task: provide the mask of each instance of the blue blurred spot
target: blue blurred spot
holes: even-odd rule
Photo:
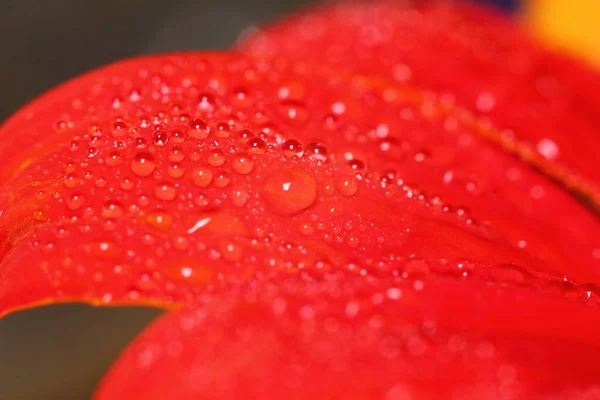
[[[521,0],[475,0],[476,2],[485,4],[492,5],[506,11],[514,12],[519,10],[521,4]]]

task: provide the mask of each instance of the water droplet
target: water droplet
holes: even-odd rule
[[[218,167],[223,165],[225,163],[226,159],[225,155],[219,150],[215,150],[209,154],[207,158],[207,160],[208,164],[214,167]]]
[[[156,281],[150,273],[146,272],[145,272],[139,275],[139,277],[135,283],[135,287],[138,291],[143,292],[148,292],[156,289],[157,285]]]
[[[242,247],[238,244],[232,241],[224,241],[220,243],[220,250],[223,258],[227,261],[234,262],[238,261],[242,259],[243,251]]]
[[[208,137],[210,133],[210,129],[208,125],[204,120],[198,119],[193,119],[190,123],[190,128],[188,131],[188,135],[193,138],[198,139],[204,139]]]
[[[168,157],[170,161],[175,162],[181,162],[185,158],[185,154],[184,149],[178,146],[174,146],[171,150]]]
[[[258,138],[251,138],[247,143],[248,148],[248,152],[252,154],[264,154],[266,150],[266,145],[264,141],[262,139]]]
[[[174,220],[173,216],[169,213],[165,211],[158,210],[148,214],[145,220],[146,224],[157,230],[165,232],[169,230],[172,225]]]
[[[91,255],[95,257],[100,259],[113,260],[119,259],[123,253],[123,249],[117,244],[111,241],[98,241],[87,244],[84,248]]]
[[[123,216],[124,212],[122,205],[118,202],[113,200],[108,200],[110,201],[105,202],[103,206],[101,214],[103,218],[107,218],[114,219]]]
[[[348,160],[348,165],[350,168],[351,169],[359,171],[365,169],[365,165],[363,161],[357,159],[353,159],[349,161]]]
[[[492,94],[488,92],[484,92],[479,95],[476,101],[476,106],[479,111],[485,113],[489,112],[495,107],[496,101],[495,96]]]
[[[310,223],[302,223],[300,226],[300,231],[303,235],[308,236],[312,235],[314,232],[314,226]]]
[[[127,133],[127,128],[128,128],[126,123],[122,121],[116,121],[113,125],[111,133],[114,137],[121,137],[126,135]]]
[[[550,139],[545,138],[541,140],[537,143],[536,148],[539,153],[546,158],[550,160],[554,160],[558,158],[559,154],[559,148],[555,142]]]
[[[201,285],[206,284],[211,281],[214,274],[212,269],[207,265],[201,264],[196,261],[190,260],[190,261],[182,263],[180,267],[175,269],[167,275],[169,278],[175,281],[196,285]]]
[[[301,124],[305,123],[308,119],[309,114],[306,109],[304,102],[295,100],[285,100],[280,103],[278,107],[278,111],[279,115],[287,121],[293,123],[297,124]]]
[[[231,102],[235,107],[240,108],[245,108],[250,107],[254,103],[254,99],[249,94],[245,88],[239,87],[234,89],[231,98]]]
[[[115,151],[113,151],[108,154],[105,160],[106,165],[109,166],[116,166],[122,163],[122,158],[120,153]]]
[[[281,215],[294,215],[304,210],[309,207],[316,201],[317,195],[317,187],[315,177],[304,169],[297,167],[281,168],[272,173],[265,182],[263,194],[272,211]]]
[[[76,174],[72,173],[66,174],[63,181],[65,186],[69,188],[73,188],[77,186],[78,185],[80,181]]]
[[[517,265],[513,264],[502,264],[500,265],[496,265],[489,269],[489,275],[491,279],[501,282],[514,283],[523,283],[529,280],[535,278],[530,272],[523,268]]]
[[[144,177],[149,176],[153,173],[156,167],[156,163],[153,156],[149,153],[143,152],[135,155],[135,156],[131,163],[131,169],[134,174],[138,176]]]
[[[227,186],[231,181],[231,179],[226,172],[220,172],[214,176],[213,181],[213,185],[218,188],[223,188]]]
[[[86,203],[86,198],[84,195],[78,194],[73,194],[67,199],[66,203],[68,209],[73,210],[79,209],[81,207]]]
[[[180,178],[184,173],[184,168],[178,163],[174,163],[168,167],[168,174],[173,178]]]
[[[254,137],[255,136],[253,132],[251,130],[247,129],[244,129],[239,132],[239,138],[244,141],[246,141]]]
[[[161,131],[158,131],[153,134],[153,141],[154,145],[159,146],[163,146],[167,144],[168,140],[168,136],[165,132]]]
[[[137,137],[135,140],[135,144],[136,148],[141,149],[145,148],[147,146],[147,142],[145,138],[143,137]]]
[[[155,187],[155,195],[158,199],[166,201],[170,201],[174,199],[177,195],[177,191],[175,187],[171,184],[166,182],[160,184]]]
[[[175,144],[179,144],[185,142],[186,138],[183,132],[182,132],[178,130],[174,130],[171,134],[170,141]]]
[[[202,93],[198,98],[198,108],[203,111],[208,112],[213,111],[215,107],[215,98],[216,97],[211,94],[207,93]]]
[[[241,207],[245,205],[250,196],[246,190],[242,188],[234,188],[231,193],[230,198],[233,205],[233,206],[237,207]]]
[[[282,145],[282,149],[285,155],[289,157],[295,156],[299,155],[302,151],[302,146],[300,142],[294,139],[287,139]]]
[[[353,196],[357,193],[358,189],[358,183],[357,179],[353,176],[346,176],[340,177],[337,181],[337,188],[340,193],[345,196],[349,197]]]
[[[324,144],[320,143],[312,143],[307,146],[306,145],[305,153],[312,159],[320,161],[324,161],[326,160],[328,151]]]
[[[401,289],[397,288],[389,288],[388,290],[387,288],[386,294],[387,298],[393,300],[397,300],[401,298],[402,294],[402,293]]]
[[[204,187],[208,186],[211,182],[213,178],[213,173],[211,169],[202,167],[196,169],[192,171],[191,177],[193,184],[198,187]]]
[[[248,174],[253,171],[254,165],[254,161],[251,157],[247,155],[242,154],[235,157],[232,163],[232,169],[236,172],[243,175]]]
[[[134,185],[133,181],[129,178],[124,178],[120,183],[120,185],[121,189],[127,191],[127,190],[131,190],[134,186]]]
[[[388,137],[380,142],[380,149],[385,157],[394,160],[402,160],[406,155],[409,151],[411,146],[406,142],[400,141],[397,139],[392,137]]]

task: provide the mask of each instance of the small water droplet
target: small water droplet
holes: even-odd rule
[[[227,261],[234,262],[238,261],[242,259],[243,251],[242,247],[238,244],[232,241],[224,241],[220,243],[220,249],[222,257]]]
[[[541,140],[537,143],[536,148],[539,153],[546,158],[550,160],[554,160],[558,158],[559,154],[559,147],[555,142],[550,139],[545,138]]]
[[[68,209],[73,210],[79,209],[81,207],[86,203],[86,198],[83,194],[73,194],[68,198],[66,202],[67,206]]]
[[[305,154],[306,154],[312,159],[320,161],[325,161],[327,157],[328,152],[327,149],[324,144],[320,143],[312,143],[307,146],[306,145]]]
[[[63,181],[65,186],[69,188],[73,188],[77,186],[78,185],[80,181],[76,174],[72,173],[66,174]]]
[[[215,107],[216,102],[215,100],[215,96],[209,93],[203,93],[199,95],[198,100],[198,108],[203,111],[208,112],[213,111]]]
[[[213,173],[211,169],[204,167],[200,167],[194,170],[193,169],[191,176],[192,182],[195,186],[200,187],[204,187],[208,186],[211,182],[213,178]]]
[[[285,100],[280,103],[278,107],[278,111],[279,115],[287,121],[293,123],[297,124],[301,124],[305,123],[308,119],[309,114],[306,109],[305,105],[303,101],[293,100]]]
[[[179,178],[183,175],[185,171],[181,164],[177,163],[172,163],[168,168],[168,174],[173,178]]]
[[[337,180],[337,184],[336,186],[339,192],[343,195],[349,197],[353,196],[357,193],[358,189],[358,183],[357,179],[353,176],[345,176],[341,177]]]
[[[177,191],[175,187],[171,184],[166,182],[163,182],[155,187],[155,196],[160,200],[169,201],[173,200],[176,196],[177,195]]]
[[[147,215],[145,221],[148,225],[157,230],[162,231],[168,231],[171,227],[174,220],[173,216],[169,213],[161,210],[156,211],[152,212]]]
[[[208,137],[210,133],[210,129],[208,125],[204,120],[198,119],[194,119],[190,121],[188,133],[189,136],[196,139],[204,139]]]
[[[215,175],[213,179],[213,185],[218,188],[223,188],[227,186],[231,181],[231,179],[227,173],[222,171]]]
[[[161,131],[158,131],[153,134],[153,141],[154,145],[159,146],[163,146],[167,144],[168,140],[168,136],[165,132]]]
[[[288,139],[283,143],[281,147],[284,154],[289,157],[300,155],[302,151],[302,146],[300,142],[294,139]]]
[[[113,200],[109,200],[104,203],[101,214],[103,218],[107,218],[114,219],[123,216],[124,212],[122,205],[117,201]]]
[[[245,108],[250,107],[254,103],[254,99],[249,93],[247,89],[242,87],[234,88],[231,98],[231,102],[234,107],[241,108]]]
[[[184,160],[185,156],[185,154],[184,149],[178,146],[173,146],[168,156],[169,160],[173,162],[180,162]]]
[[[87,244],[84,249],[92,256],[100,259],[113,260],[119,259],[123,253],[123,249],[117,244],[111,241],[98,241]]]
[[[113,124],[111,134],[115,137],[121,137],[126,135],[127,133],[127,128],[128,128],[126,123],[122,121],[117,121]]]
[[[253,171],[254,165],[254,161],[251,157],[247,155],[243,154],[236,156],[232,162],[232,169],[236,172],[244,175],[248,174]]]
[[[107,156],[105,160],[106,165],[109,166],[116,166],[122,163],[122,158],[120,153],[116,151],[111,151]]]
[[[214,167],[218,167],[223,165],[224,164],[226,160],[226,156],[219,150],[215,150],[209,154],[207,158],[207,160],[208,164]]]
[[[266,150],[266,145],[264,141],[262,139],[258,138],[251,138],[247,143],[248,148],[248,152],[252,154],[264,154]]]
[[[234,188],[231,193],[230,198],[233,205],[233,206],[237,207],[241,207],[245,205],[250,196],[246,190],[242,188]]]

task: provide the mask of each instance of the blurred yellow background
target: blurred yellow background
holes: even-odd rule
[[[541,37],[551,45],[559,48],[563,48],[573,53],[584,57],[600,68],[600,0],[529,0],[525,5],[525,19]]]

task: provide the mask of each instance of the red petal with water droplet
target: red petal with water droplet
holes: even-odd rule
[[[0,314],[39,303],[76,300],[99,304],[159,304],[165,306],[197,302],[206,292],[241,282],[275,276],[317,276],[339,270],[363,276],[409,275],[417,262],[422,273],[467,276],[483,268],[494,271],[507,265],[543,280],[544,284],[586,299],[584,285],[600,283],[598,244],[600,223],[567,192],[484,138],[500,136],[493,127],[479,123],[473,116],[401,84],[341,71],[278,60],[272,63],[253,61],[237,55],[192,53],[130,60],[95,71],[58,88],[21,110],[1,128],[0,157],[5,161],[1,176],[0,217],[2,260],[0,267]]]
[[[598,199],[600,171],[596,164],[596,149],[600,142],[596,131],[600,121],[600,105],[597,94],[600,90],[600,74],[564,56],[552,53],[538,45],[516,22],[505,16],[466,2],[438,1],[408,2],[393,0],[377,0],[353,2],[337,2],[332,5],[317,7],[287,18],[243,38],[240,48],[245,52],[259,57],[286,56],[305,62],[314,62],[353,68],[364,73],[377,74],[437,92],[441,97],[484,115],[506,131],[506,135],[518,137],[530,153],[565,166],[580,179],[587,180],[588,194]]]
[[[425,281],[357,281],[338,278],[319,282],[263,284],[206,300],[206,304],[196,309],[171,313],[154,323],[123,354],[100,386],[96,399],[231,399],[235,398],[276,399],[460,399],[507,398],[514,399],[589,399],[600,395],[600,373],[595,366],[600,355],[600,315],[598,309],[528,287],[508,287],[486,283],[442,279]]]

